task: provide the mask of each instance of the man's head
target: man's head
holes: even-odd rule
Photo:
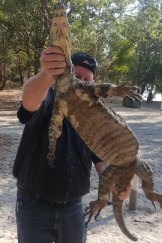
[[[72,62],[74,65],[75,72],[75,76],[79,79],[83,81],[95,81],[95,77],[97,66],[97,62],[95,58],[83,52],[77,52],[72,55]]]

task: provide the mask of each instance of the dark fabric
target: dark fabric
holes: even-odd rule
[[[18,242],[21,243],[54,243],[52,242],[59,243],[85,243],[86,237],[86,232],[85,223],[83,217],[83,210],[82,206],[81,199],[78,199],[70,203],[62,205],[51,205],[47,203],[38,200],[32,197],[27,196],[18,190],[17,195],[16,211],[16,215],[18,238]]]
[[[89,178],[90,177],[91,161],[95,163],[100,162],[100,159],[95,156],[86,146],[67,120],[63,120],[63,126],[61,135],[57,141],[56,150],[55,168],[51,168],[48,164],[47,157],[49,140],[48,139],[48,128],[51,115],[54,93],[50,88],[47,97],[37,112],[29,113],[21,106],[18,112],[19,121],[26,124],[25,125],[22,137],[13,168],[13,175],[17,178],[18,182],[40,195],[40,197],[48,201],[52,201],[60,203],[71,201],[89,192],[90,183]]]
[[[71,56],[72,62],[76,67],[77,65],[82,66],[86,68],[95,74],[96,73],[97,65],[97,60],[92,56],[91,56],[84,52],[77,52],[75,53]]]
[[[78,62],[77,63],[76,61],[75,66],[81,66],[89,70],[94,73],[94,67],[92,67],[92,66],[88,64],[83,62],[84,63]]]

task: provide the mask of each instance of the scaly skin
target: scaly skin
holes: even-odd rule
[[[78,96],[78,100],[83,100],[84,95],[80,95],[80,92],[85,93],[88,98],[91,104],[90,98],[95,99],[100,96],[104,97],[113,96],[120,96],[124,97],[126,95],[133,97],[138,100],[141,99],[141,96],[135,92],[138,88],[137,87],[124,85],[119,86],[115,86],[111,84],[106,83],[101,85],[92,83],[87,85],[82,83],[78,85],[79,81],[74,76],[72,71],[71,56],[71,51],[70,32],[67,15],[63,4],[59,3],[56,8],[52,22],[50,34],[50,41],[52,45],[59,46],[64,52],[67,64],[67,68],[64,74],[56,78],[55,85],[54,87],[56,91],[55,103],[54,105],[55,109],[53,111],[52,116],[49,127],[49,148],[48,159],[50,166],[54,167],[54,163],[56,143],[57,139],[61,134],[62,122],[68,111],[68,106],[67,102],[64,102],[64,96],[68,97],[70,90],[75,90],[74,96]],[[73,114],[70,115],[73,116]]]
[[[97,213],[96,218],[108,201],[111,185],[115,183],[117,190],[117,194],[113,194],[113,203],[114,215],[119,226],[123,233],[129,238],[134,241],[138,239],[130,233],[126,227],[123,219],[122,210],[122,201],[120,201],[118,195],[127,188],[134,174],[137,174],[142,180],[143,189],[148,199],[153,202],[158,201],[162,208],[162,196],[153,192],[153,183],[151,170],[147,163],[137,158],[139,144],[137,139],[124,120],[109,107],[108,108],[100,98],[100,97],[117,96],[123,97],[127,95],[140,101],[141,97],[136,91],[138,87],[134,87],[125,85],[116,86],[111,84],[97,84],[86,82],[82,82],[75,78],[72,72],[71,56],[70,51],[71,46],[69,25],[64,6],[60,2],[56,7],[51,28],[51,44],[58,46],[63,50],[68,64],[65,73],[56,78],[55,86],[56,94],[54,102],[54,108],[50,122],[49,131],[49,147],[48,160],[51,167],[55,166],[54,158],[57,138],[60,136],[62,128],[62,122],[65,117],[68,120],[79,135],[91,150],[102,160],[111,165],[100,175],[99,185],[98,200],[90,203],[86,214],[89,215],[88,223],[93,215]]]
[[[148,162],[141,160],[143,159],[138,158],[135,170],[135,174],[142,180],[142,187],[147,198],[154,204],[154,202],[158,202],[159,203],[161,208],[162,208],[162,195],[153,192],[154,183],[153,182],[153,173],[151,167],[146,163]]]
[[[53,161],[55,157],[55,151],[57,138],[60,136],[61,132],[63,118],[64,118],[61,110],[59,106],[59,97],[60,93],[66,93],[68,90],[72,80],[72,73],[71,52],[71,45],[70,30],[65,8],[63,4],[62,3],[58,3],[54,12],[54,14],[51,25],[50,34],[50,44],[53,45],[60,47],[63,51],[64,52],[67,64],[67,68],[64,74],[57,77],[56,78],[54,88],[56,89],[55,106],[54,104],[55,110],[53,110],[51,119],[49,127],[49,152],[47,157],[49,161],[50,166],[54,168]]]
[[[122,213],[123,201],[119,199],[119,194],[124,191],[125,191],[127,187],[132,179],[134,175],[136,163],[136,161],[135,161],[127,167],[122,167],[111,165],[109,166],[105,169],[100,177],[98,193],[98,200],[94,202],[91,202],[89,207],[86,208],[86,210],[85,217],[88,213],[90,215],[88,221],[87,220],[86,225],[88,224],[94,214],[97,212],[97,213],[95,217],[96,221],[100,212],[107,204],[107,202],[109,198],[110,191],[110,187],[114,184],[115,184],[117,191],[117,193],[113,193],[112,202],[115,218],[121,230],[127,237],[133,241],[137,241],[137,237],[134,236],[130,233],[125,224]]]

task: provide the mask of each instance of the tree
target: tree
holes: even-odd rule
[[[149,87],[151,91],[160,89],[161,75],[161,56],[162,51],[159,51],[162,45],[158,27],[160,16],[161,7],[158,1],[152,0],[141,0],[137,1],[123,0],[99,0],[95,1],[81,0],[63,0],[64,3],[67,8],[72,34],[72,52],[80,50],[87,52],[95,56],[99,62],[98,73],[98,82],[108,82],[121,83],[128,81],[141,87],[142,92]],[[0,31],[0,37],[3,42],[2,48],[0,56],[1,63],[6,63],[5,68],[6,77],[13,81],[21,83],[27,78],[38,72],[40,67],[39,60],[40,53],[49,44],[49,28],[55,1],[39,0],[30,1],[20,0],[2,0],[0,7],[0,18],[1,22]],[[138,3],[135,5],[129,5],[132,3]]]
[[[159,35],[159,29],[160,11],[160,6],[157,1],[144,1],[140,3],[142,3],[141,10],[138,14],[137,18],[138,30],[139,35],[140,33],[139,39],[137,43],[136,54],[136,82],[141,88],[142,95],[145,90],[149,90],[148,101],[149,103],[157,92],[157,87],[159,87],[159,82],[161,82],[161,76],[160,72],[161,66],[161,53],[160,48],[162,41],[161,37]]]
[[[47,37],[49,28],[47,28],[48,20],[48,15],[46,12],[47,9],[45,7],[46,1],[30,1],[30,2],[19,0],[13,1],[9,0],[4,2],[2,6],[3,13],[7,16],[8,20],[8,25],[4,22],[6,28],[6,32],[11,32],[11,39],[6,39],[6,43],[12,42],[12,48],[15,54],[19,58],[20,53],[24,53],[24,56],[28,56],[30,60],[28,68],[28,73],[32,65],[33,69],[31,72],[37,73],[39,68],[40,68],[39,63],[39,57],[42,50],[47,43]],[[10,8],[7,6],[10,5]]]

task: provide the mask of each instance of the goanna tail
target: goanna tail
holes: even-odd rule
[[[124,234],[130,239],[133,241],[137,241],[138,240],[137,237],[130,233],[126,226],[123,218],[122,209],[123,205],[123,201],[119,199],[118,194],[113,193],[113,200],[112,198],[113,203],[113,207],[114,215],[119,227],[123,233]]]

